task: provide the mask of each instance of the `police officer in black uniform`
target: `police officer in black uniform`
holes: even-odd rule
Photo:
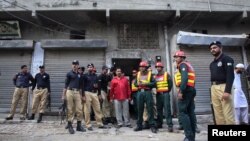
[[[42,120],[42,117],[46,107],[46,104],[47,98],[51,91],[50,88],[50,75],[45,72],[45,68],[42,64],[42,66],[39,66],[40,70],[40,72],[36,74],[34,84],[32,88],[33,91],[34,89],[33,97],[32,110],[32,114],[30,118],[29,116],[29,120],[33,120],[37,111],[37,110],[39,106],[39,117],[37,121],[39,124]],[[36,90],[35,88],[36,86]]]
[[[77,126],[76,130],[78,131],[85,132],[86,130],[82,127],[81,122],[83,117],[82,108],[82,97],[84,97],[84,94],[82,80],[81,76],[82,77],[80,73],[78,73],[79,63],[79,61],[78,60],[74,60],[72,63],[72,70],[67,73],[65,82],[65,86],[63,94],[62,100],[66,99],[67,101],[67,111],[68,111],[67,115],[68,125],[68,129],[70,134],[74,134],[74,130],[72,125],[74,117],[75,113],[76,114],[77,122]]]
[[[12,120],[15,113],[16,107],[19,101],[20,100],[21,100],[21,104],[20,111],[21,116],[20,119],[24,121],[27,113],[28,95],[28,88],[33,85],[34,81],[34,79],[32,75],[28,72],[28,68],[27,65],[22,65],[21,68],[21,72],[17,73],[14,77],[13,79],[13,83],[15,87],[14,93],[13,96],[11,108],[10,113],[6,119],[7,120]]]
[[[232,100],[231,91],[234,79],[234,60],[230,57],[226,55],[222,52],[222,46],[221,42],[217,41],[213,41],[209,46],[211,54],[214,56],[214,60],[212,61],[210,65],[211,79],[212,84],[211,89],[211,96],[214,112],[216,124],[220,125],[227,124],[234,124],[233,102]]]

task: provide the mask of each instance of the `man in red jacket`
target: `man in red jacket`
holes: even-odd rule
[[[113,102],[114,102],[115,108],[116,118],[118,123],[118,127],[122,127],[123,126],[123,122],[122,115],[124,118],[124,125],[127,127],[131,127],[129,112],[129,102],[131,93],[130,86],[128,79],[124,76],[123,77],[121,68],[117,68],[116,71],[116,76],[112,79],[111,83],[110,96],[110,101]]]

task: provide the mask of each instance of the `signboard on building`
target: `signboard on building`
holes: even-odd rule
[[[21,38],[20,28],[19,23],[18,21],[0,21],[0,39],[17,39]]]

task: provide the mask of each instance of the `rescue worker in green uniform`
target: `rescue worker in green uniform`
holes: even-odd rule
[[[156,81],[156,93],[157,91],[156,97],[157,115],[157,126],[158,128],[162,128],[163,120],[163,108],[164,110],[164,111],[168,127],[168,131],[171,132],[173,132],[173,125],[171,111],[170,96],[169,92],[171,91],[173,83],[171,78],[169,74],[163,70],[164,67],[162,63],[157,61],[156,66],[155,66],[158,72],[154,77]]]
[[[147,71],[148,63],[145,61],[141,61],[139,67],[140,67],[140,71],[138,72],[137,77],[135,82],[135,86],[138,87],[137,100],[138,108],[138,112],[137,127],[133,130],[136,131],[140,131],[143,129],[142,124],[143,120],[144,104],[145,102],[148,114],[148,121],[150,125],[151,129],[151,130],[153,133],[157,133],[157,129],[154,118],[153,107],[153,99],[152,88],[155,87],[155,81],[153,77],[152,76],[151,71]]]
[[[132,101],[131,101],[133,106],[133,110],[135,117],[136,120],[138,116],[137,103],[136,97],[137,98],[138,87],[136,87],[134,83],[135,83],[137,74],[137,70],[133,70],[132,72],[132,76],[133,78],[131,82],[131,90],[132,94],[131,92]]]
[[[194,141],[195,139],[195,131],[196,125],[194,109],[195,109],[194,98],[196,96],[195,81],[195,73],[193,68],[189,62],[185,61],[186,56],[184,52],[182,51],[177,51],[174,56],[177,66],[177,70],[175,74],[175,84],[178,90],[178,96],[177,94],[178,100],[179,118],[182,125],[184,129],[185,136],[184,141]]]

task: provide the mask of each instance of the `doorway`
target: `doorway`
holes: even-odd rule
[[[132,70],[134,69],[138,70],[140,61],[142,60],[140,59],[135,59],[119,58],[114,58],[112,59],[112,63],[114,67],[114,68],[119,67],[122,69],[125,75],[126,76],[127,76],[131,77],[132,75]]]

